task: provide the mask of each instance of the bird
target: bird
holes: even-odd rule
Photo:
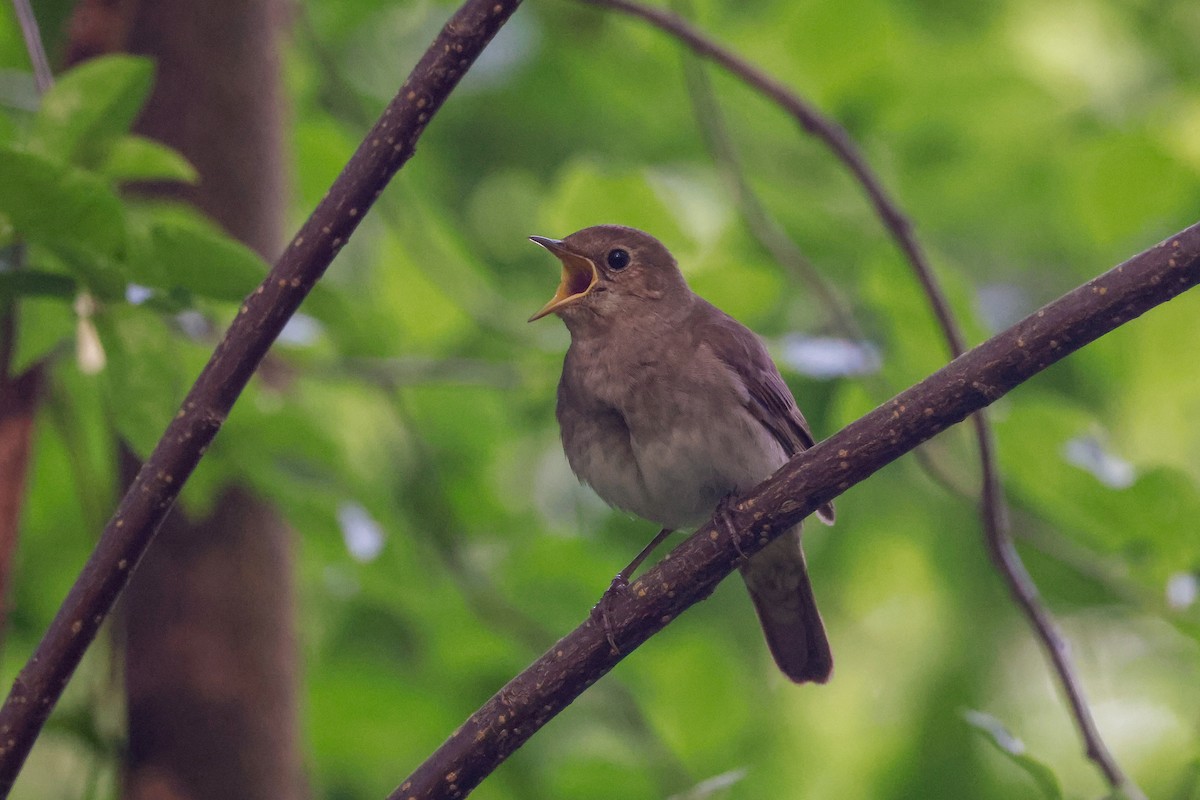
[[[691,290],[669,249],[648,233],[629,227],[608,224],[584,228],[562,239],[529,236],[561,261],[561,282],[551,300],[528,320],[532,322],[552,314],[561,318],[571,336],[557,390],[556,415],[567,460],[575,475],[609,505],[660,525],[662,530],[614,580],[609,592],[622,590],[637,567],[672,531],[702,523],[737,495],[765,480],[796,453],[815,444],[810,428],[759,336]],[[739,566],[775,663],[791,681],[825,683],[832,673],[833,659],[826,631],[815,600],[801,544],[799,523]],[[821,521],[833,525],[836,512],[828,502],[815,511]]]

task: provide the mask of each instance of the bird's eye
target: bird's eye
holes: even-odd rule
[[[626,250],[619,248],[608,251],[606,259],[608,265],[611,269],[619,271],[628,266],[631,260],[630,254]]]

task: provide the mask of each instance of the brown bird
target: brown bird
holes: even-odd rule
[[[672,530],[701,523],[729,496],[748,490],[770,476],[794,454],[814,444],[808,425],[758,336],[691,291],[670,252],[652,236],[630,227],[604,225],[583,229],[561,240],[529,237],[561,260],[562,280],[552,300],[529,320],[556,313],[572,335],[558,389],[557,412],[564,449],[573,472],[607,503],[661,525],[663,530],[613,582],[619,590],[640,563]],[[815,601],[801,546],[800,524],[745,562],[740,568],[777,666],[794,682],[826,682],[832,670],[832,654]],[[834,508],[826,503],[816,513],[827,525],[834,521]]]

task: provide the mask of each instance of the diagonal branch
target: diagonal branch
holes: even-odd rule
[[[53,84],[53,75],[51,71],[35,14],[28,0],[11,0],[20,26],[33,71],[36,89],[39,95],[47,93]]]
[[[489,41],[519,5],[520,0],[467,0],[448,21],[327,193],[259,287],[247,299],[168,428],[119,505],[92,554],[30,660],[19,674],[0,712],[0,796],[6,796],[43,725],[83,655],[179,493],[273,341],[355,229],[391,177],[413,155],[417,141],[430,120]]]
[[[933,436],[973,414],[1060,359],[1200,282],[1200,227],[1198,223],[1053,302],[955,360],[941,370],[795,458],[744,497],[732,508],[734,528],[742,532],[737,543],[710,521],[632,585],[629,592],[616,596],[609,610],[609,628],[621,652],[611,649],[605,631],[590,619],[562,639],[479,709],[391,795],[388,800],[429,800],[464,797],[516,749],[626,655],[699,600],[705,599],[736,566],[819,507]]]
[[[965,352],[965,340],[924,252],[913,233],[911,223],[888,194],[845,129],[790,90],[737,55],[719,45],[677,15],[630,0],[582,0],[593,5],[608,7],[641,18],[687,44],[698,55],[712,60],[789,112],[804,129],[825,143],[861,185],[884,224],[907,259],[923,289],[954,358]],[[1068,645],[1042,600],[1016,549],[1011,536],[1007,506],[996,463],[994,438],[985,414],[981,411],[971,419],[981,464],[982,484],[980,511],[988,552],[1022,612],[1027,616],[1063,687],[1088,757],[1095,762],[1111,787],[1137,798],[1143,796],[1109,752],[1093,721],[1085,694],[1070,657]]]

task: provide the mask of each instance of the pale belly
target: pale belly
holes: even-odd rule
[[[572,469],[609,504],[670,528],[684,528],[704,521],[724,496],[749,489],[769,476],[786,460],[783,451],[767,431],[738,404],[692,395],[673,398],[674,404],[658,402],[657,423],[631,427],[618,412],[579,416],[570,427],[571,436],[564,435],[564,444]]]

